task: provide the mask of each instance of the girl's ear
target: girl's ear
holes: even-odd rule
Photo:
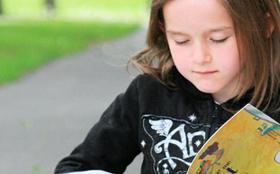
[[[267,28],[267,38],[269,38],[272,34],[274,30],[275,26],[274,22],[270,14],[271,13],[266,13],[266,17],[268,25]]]

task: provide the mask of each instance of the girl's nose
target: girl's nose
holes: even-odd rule
[[[199,64],[206,64],[211,62],[212,61],[212,57],[209,52],[207,46],[203,44],[197,44],[195,48],[194,47],[194,52],[193,57],[194,63]]]

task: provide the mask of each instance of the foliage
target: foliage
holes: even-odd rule
[[[0,22],[0,83],[4,83],[8,81],[16,79],[26,72],[39,66],[53,59],[70,54],[87,47],[93,42],[97,42],[122,36],[138,28],[139,26],[135,24],[121,23],[91,22],[73,22],[51,21],[11,21],[9,20]]]

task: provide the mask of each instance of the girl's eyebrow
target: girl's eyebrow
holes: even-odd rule
[[[166,30],[166,33],[170,33],[172,35],[189,35],[183,32],[170,30]]]
[[[222,26],[224,27],[214,28],[209,30],[205,33],[210,33],[221,32],[231,30],[233,29],[233,27],[227,26]],[[186,36],[189,34],[180,31],[172,30],[166,30],[166,32],[171,34],[174,35],[186,35]]]
[[[211,29],[210,28],[209,33],[217,32],[224,31],[231,30],[234,28],[230,26],[223,26],[223,27]]]

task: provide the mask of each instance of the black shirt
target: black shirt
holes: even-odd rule
[[[85,140],[67,157],[60,161],[56,168],[55,173],[62,173],[78,171],[95,170],[104,170],[113,173],[123,173],[127,167],[140,152],[144,154],[141,173],[144,174],[173,174],[186,173],[191,162],[199,150],[211,135],[234,114],[224,108],[233,109],[237,111],[243,107],[250,101],[251,95],[250,91],[239,101],[230,100],[220,105],[216,104],[211,95],[200,91],[188,81],[174,68],[172,72],[177,89],[171,89],[162,84],[155,78],[149,75],[140,75],[132,81],[125,93],[119,95],[112,103],[103,114],[99,122],[95,124],[88,134]]]

